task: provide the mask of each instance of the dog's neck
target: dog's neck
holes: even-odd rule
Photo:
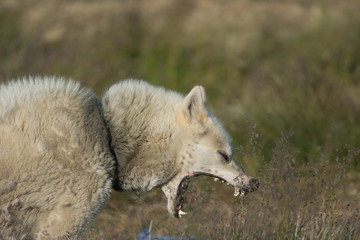
[[[117,172],[114,186],[115,190],[126,191],[134,191],[145,192],[166,182],[177,173],[176,159],[178,140],[177,134],[181,134],[175,120],[175,110],[181,101],[183,97],[171,93],[166,95],[166,92],[161,92],[157,95],[152,91],[146,92],[139,90],[137,91],[133,90],[130,95],[129,90],[123,92],[123,96],[117,88],[116,95],[112,95],[111,88],[105,95],[103,101],[104,116],[111,135],[111,145],[117,160]]]

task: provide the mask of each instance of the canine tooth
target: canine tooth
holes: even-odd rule
[[[245,191],[241,191],[241,197],[245,196]]]
[[[239,189],[237,188],[235,188],[234,195],[235,197],[239,195],[240,193]]]
[[[178,212],[179,216],[185,215],[188,214],[180,209]]]
[[[230,185],[228,182],[225,184]]]
[[[219,181],[220,179],[216,177],[215,176],[214,181]]]
[[[225,183],[225,181],[223,180],[220,181],[223,183]]]

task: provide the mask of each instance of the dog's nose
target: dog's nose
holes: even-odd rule
[[[253,191],[254,191],[258,189],[260,182],[259,184],[259,180],[252,178],[251,180],[250,178],[250,182],[249,184],[252,192]]]

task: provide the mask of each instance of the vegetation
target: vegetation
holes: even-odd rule
[[[0,2],[0,82],[28,75],[59,75],[73,78],[93,89],[100,96],[113,83],[130,77],[142,79],[186,94],[196,84],[203,85],[207,91],[208,105],[232,135],[236,158],[250,174],[261,179],[261,189],[243,198],[232,198],[232,190],[205,177],[194,179],[186,195],[189,214],[180,220],[169,218],[165,207],[166,201],[159,189],[139,197],[132,193],[115,194],[107,207],[98,217],[83,239],[133,239],[152,222],[152,231],[158,235],[221,239],[360,239],[359,201],[360,129],[360,6],[356,0],[333,1],[282,0],[272,1],[231,1],[221,2],[213,0],[183,1],[121,1],[105,0],[101,2],[88,0],[70,1],[8,0]]]

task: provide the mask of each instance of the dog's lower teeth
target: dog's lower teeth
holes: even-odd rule
[[[183,215],[184,215],[188,214],[180,209],[178,212],[178,213],[180,217]]]

